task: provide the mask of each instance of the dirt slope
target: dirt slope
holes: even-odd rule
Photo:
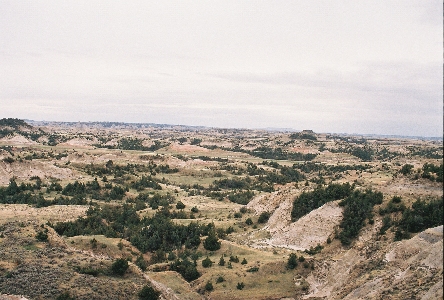
[[[248,204],[248,208],[253,209],[259,214],[264,211],[273,212],[267,224],[262,230],[269,232],[270,238],[254,241],[251,246],[260,248],[265,247],[278,247],[301,251],[317,245],[326,243],[328,237],[333,237],[335,227],[338,226],[342,218],[342,208],[338,206],[338,201],[328,203],[304,216],[295,222],[291,222],[291,213],[294,197],[300,193],[301,191],[291,186],[288,186],[283,189],[270,194],[259,195]]]
[[[62,168],[57,166],[50,162],[46,161],[35,161],[31,161],[15,162],[11,164],[5,163],[7,162],[0,161],[0,185],[8,185],[10,178],[15,177],[21,180],[29,180],[32,176],[37,176],[43,179],[48,178],[66,179],[74,177],[74,173],[71,169],[67,168]]]
[[[420,233],[411,239],[398,242],[390,243],[385,247],[375,251],[369,251],[370,248],[377,249],[377,243],[368,246],[361,251],[351,249],[325,261],[306,279],[310,284],[310,292],[303,299],[322,298],[335,299],[442,299],[443,293],[442,283],[443,277],[443,226],[439,226]]]

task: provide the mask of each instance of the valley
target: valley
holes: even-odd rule
[[[443,297],[443,145],[440,139],[343,135],[326,133],[213,128],[152,124],[43,122],[1,119],[0,127],[0,299],[120,299],[280,299],[439,299]]]

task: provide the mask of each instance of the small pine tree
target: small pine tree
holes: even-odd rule
[[[113,263],[111,267],[112,273],[118,275],[123,276],[126,272],[129,266],[128,263],[128,261],[122,258],[119,258]]]
[[[287,263],[287,268],[290,269],[295,269],[297,266],[298,265],[297,258],[296,254],[292,253],[289,256]]]
[[[143,271],[145,271],[147,268],[147,263],[144,259],[142,255],[140,254],[137,258],[135,262],[136,265]]]
[[[203,245],[206,250],[213,251],[219,250],[221,246],[221,244],[217,237],[214,229],[209,232],[208,236],[204,241]]]
[[[47,231],[48,231],[47,229],[44,231],[39,231],[36,236],[36,239],[40,241],[45,242],[48,240],[48,236]]]
[[[218,265],[223,266],[225,265],[225,261],[223,257],[224,256],[221,256],[219,261]]]
[[[259,217],[258,222],[259,223],[266,223],[268,220],[270,216],[270,213],[268,212],[262,212]]]
[[[176,208],[179,209],[184,209],[185,207],[186,206],[182,203],[184,202],[178,201],[176,205]]]
[[[176,259],[176,256],[174,252],[170,252],[168,255],[167,259],[170,261],[172,261]]]
[[[146,285],[139,291],[138,296],[140,300],[155,300],[159,299],[160,294],[161,293],[153,288],[153,287]]]
[[[209,258],[208,255],[202,262],[202,266],[205,268],[207,268],[211,267],[213,263]]]
[[[247,264],[247,260],[244,258],[241,263],[241,264],[245,265],[243,264]]]
[[[205,290],[208,291],[212,291],[214,288],[211,282],[209,281],[208,281],[205,286]]]
[[[238,263],[239,261],[239,260],[238,256],[230,256],[230,257],[229,261],[232,262]]]
[[[96,249],[97,247],[97,240],[94,238],[90,240],[91,247],[92,249]]]

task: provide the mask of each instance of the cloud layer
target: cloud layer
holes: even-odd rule
[[[442,3],[438,1],[371,1],[367,2],[345,1],[216,1],[200,3],[193,1],[145,2],[96,1],[36,2],[0,1],[4,16],[0,20],[0,117],[14,117],[44,120],[145,122],[249,128],[280,127],[300,129],[309,128],[319,132],[338,132],[442,136],[443,97],[442,88]]]

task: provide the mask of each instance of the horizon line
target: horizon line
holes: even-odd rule
[[[257,127],[250,128],[230,127],[223,127],[200,125],[173,124],[165,123],[141,122],[133,122],[111,121],[59,121],[41,120],[23,119],[23,121],[37,122],[58,123],[75,123],[79,124],[98,123],[113,123],[125,125],[138,125],[136,124],[145,125],[174,126],[188,127],[195,128],[220,129],[243,130],[259,130],[266,131],[283,132],[281,133],[290,132],[301,132],[305,130],[312,130],[310,129],[305,129],[301,130],[292,128],[270,127],[261,128]],[[338,135],[359,136],[374,137],[395,138],[424,139],[439,140],[443,140],[444,136],[417,136],[397,134],[388,134],[366,133],[356,133],[334,132],[313,132],[316,134],[334,134]]]

